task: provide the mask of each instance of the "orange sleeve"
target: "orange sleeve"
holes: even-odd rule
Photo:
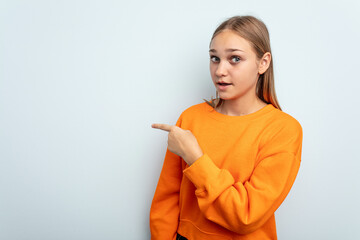
[[[167,149],[162,169],[152,203],[150,211],[150,224],[151,240],[162,240],[166,239],[171,240],[175,240],[179,222],[179,194],[182,177],[182,171],[181,158]],[[176,124],[179,128],[181,124],[181,115]]]
[[[300,123],[286,125],[271,138],[259,151],[259,159],[250,178],[244,182],[236,182],[232,175],[228,170],[218,168],[206,153],[182,172],[193,183],[196,188],[195,194],[197,198],[199,207],[207,219],[214,222],[227,229],[240,234],[247,234],[254,231],[263,225],[276,210],[284,200],[291,188],[294,182],[300,166],[302,142],[302,129]]]

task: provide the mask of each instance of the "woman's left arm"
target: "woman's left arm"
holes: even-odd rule
[[[205,153],[190,166],[183,171],[183,174],[195,185],[196,189],[195,194],[197,198],[199,207],[207,219],[216,223],[234,232],[241,234],[247,234],[253,232],[264,224],[274,213],[281,204],[289,192],[294,182],[300,166],[302,146],[302,129],[300,123],[296,122],[286,126],[261,148],[259,152],[260,161],[256,166],[250,178],[244,182],[237,182],[227,169],[221,169],[215,165],[209,156]]]

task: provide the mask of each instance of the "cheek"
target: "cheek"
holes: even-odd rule
[[[214,79],[216,77],[215,73],[216,71],[216,67],[214,65],[210,64],[210,73],[212,78]]]
[[[239,68],[234,68],[232,72],[234,76],[236,76],[241,79],[245,81],[252,79],[256,76],[257,72],[257,68],[255,67],[251,64],[244,64],[238,67]]]
[[[248,75],[253,76],[257,74],[258,72],[258,67],[255,61],[256,60],[251,61],[253,62],[249,61],[247,68]]]

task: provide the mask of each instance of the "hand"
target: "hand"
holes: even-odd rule
[[[152,124],[152,128],[160,129],[169,132],[168,137],[168,149],[175,154],[183,158],[183,159],[189,166],[195,162],[199,158],[203,155],[203,153],[195,137],[190,130],[184,130],[179,127],[166,124]]]

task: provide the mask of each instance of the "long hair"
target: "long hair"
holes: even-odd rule
[[[260,75],[257,81],[256,88],[256,94],[260,99],[266,103],[271,104],[275,107],[281,110],[281,108],[277,100],[275,89],[274,82],[273,59],[271,51],[269,33],[267,28],[265,24],[260,20],[253,16],[248,15],[244,16],[235,16],[228,19],[219,25],[213,34],[210,42],[220,33],[224,30],[228,29],[233,31],[243,38],[247,40],[253,48],[256,54],[258,60],[260,60],[267,51],[271,54],[271,59],[270,64],[268,68],[264,73]],[[204,101],[214,108],[218,107],[225,101],[218,97],[218,92],[216,92],[216,97],[211,99],[210,101],[204,99]]]

